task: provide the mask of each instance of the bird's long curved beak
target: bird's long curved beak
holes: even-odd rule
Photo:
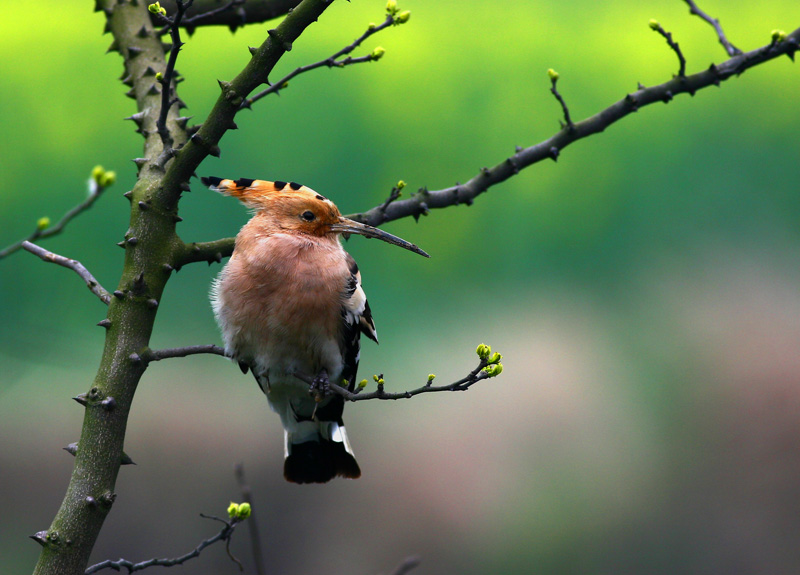
[[[342,217],[340,217],[339,221],[331,225],[331,230],[337,233],[352,234],[356,234],[371,238],[379,239],[391,244],[401,247],[425,257],[431,256],[417,246],[398,237],[377,228]]]

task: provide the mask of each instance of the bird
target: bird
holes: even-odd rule
[[[273,410],[279,415],[284,429],[284,478],[291,483],[325,483],[336,477],[359,478],[362,472],[355,458],[342,419],[345,398],[330,391],[331,381],[353,391],[360,357],[360,335],[378,342],[374,320],[361,283],[361,275],[355,260],[344,250],[339,237],[355,234],[378,239],[430,258],[420,247],[377,228],[343,217],[334,202],[304,185],[293,182],[203,177],[200,181],[212,190],[236,198],[254,213],[238,234],[229,260],[211,285],[211,304],[222,335],[226,356],[237,362],[243,373],[251,371]]]

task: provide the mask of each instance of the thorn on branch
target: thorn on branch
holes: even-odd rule
[[[679,67],[678,77],[685,78],[686,61],[679,47],[678,43],[673,41],[671,33],[665,31],[658,21],[651,19],[649,23],[650,28],[660,34],[665,40],[678,57],[680,66]]]

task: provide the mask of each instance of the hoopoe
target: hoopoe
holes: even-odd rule
[[[343,217],[332,201],[301,184],[247,179],[234,180],[208,177],[201,181],[213,190],[235,197],[256,213],[237,235],[233,254],[211,287],[212,307],[221,330],[227,355],[237,361],[244,374],[250,368],[273,410],[280,416],[284,429],[284,478],[294,483],[324,483],[336,476],[358,478],[362,472],[356,462],[342,420],[344,398],[324,391],[330,381],[354,389],[360,354],[360,334],[378,342],[375,327],[355,260],[345,252],[338,238],[342,233],[377,238],[428,257],[419,247],[381,230]]]

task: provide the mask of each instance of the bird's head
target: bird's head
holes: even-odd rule
[[[375,238],[404,248],[426,257],[431,257],[417,246],[398,237],[371,226],[343,217],[334,203],[322,195],[307,187],[293,182],[254,180],[243,178],[236,180],[224,179],[213,177],[205,177],[200,180],[211,189],[238,199],[249,208],[258,213],[265,212],[278,228],[290,233],[302,233],[320,237],[341,234],[356,234],[371,238]]]

